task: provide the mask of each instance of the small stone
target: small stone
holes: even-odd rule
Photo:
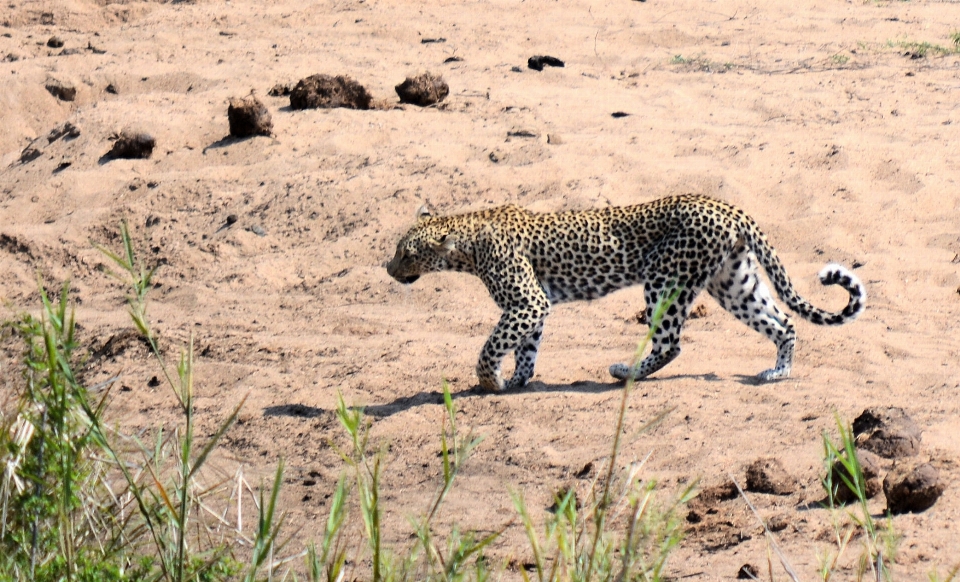
[[[60,48],[64,46],[64,41],[57,36],[52,36],[47,40],[46,46],[53,48]]]
[[[702,489],[695,499],[709,506],[718,504],[723,501],[728,501],[737,498],[739,494],[736,485],[733,481],[723,481],[725,482]]]
[[[884,479],[883,484],[883,490],[887,500],[887,507],[890,512],[896,514],[910,512],[921,512],[931,507],[943,493],[945,485],[940,478],[939,470],[929,463],[919,463],[901,462],[894,466]]]
[[[70,122],[66,122],[66,123],[59,125],[50,132],[47,137],[48,143],[52,143],[57,140],[63,137],[72,138],[77,138],[80,134],[80,130],[77,126]]]
[[[547,143],[550,145],[559,145],[563,144],[563,140],[560,135],[554,134],[547,134]]]
[[[778,495],[789,495],[797,490],[797,484],[795,478],[788,473],[777,458],[761,458],[750,465],[746,471],[746,490],[759,493],[770,493]]]
[[[114,94],[114,95],[118,94],[118,89],[111,83],[106,86],[105,90],[107,93]]]
[[[395,89],[402,103],[407,103],[420,106],[428,106],[441,102],[449,93],[449,87],[440,75],[435,75],[429,72],[425,72],[415,77],[409,77],[402,83],[396,86]]]
[[[289,96],[291,92],[291,87],[289,84],[277,83],[272,88],[268,90],[267,94],[272,97],[278,97]]]
[[[555,57],[544,55],[539,55],[528,58],[528,68],[538,71],[543,71],[544,66],[559,67],[564,67],[565,63],[561,60]]]
[[[257,235],[262,237],[267,235],[263,228],[258,225],[254,225],[250,227],[250,231]]]
[[[737,575],[737,579],[741,579],[754,580],[759,579],[760,571],[757,567],[749,563],[745,563],[738,571]]]
[[[372,97],[363,86],[346,76],[341,75],[334,77],[328,75],[318,74],[300,80],[290,93],[290,100],[291,108],[298,110],[316,108],[332,108],[341,107],[365,110],[370,109]]]
[[[147,133],[124,130],[118,137],[107,156],[116,159],[146,159],[150,157],[156,144],[155,139]]]
[[[42,151],[32,146],[29,146],[23,150],[20,156],[19,161],[22,165],[30,162],[38,158],[42,155]]]
[[[63,101],[72,101],[76,98],[77,90],[74,86],[67,84],[55,79],[50,79],[45,84],[45,88],[55,97]]]
[[[710,313],[706,305],[707,304],[699,303],[695,308],[691,310],[688,316],[688,319],[697,319],[705,317]]]
[[[227,113],[231,137],[247,137],[259,135],[270,136],[273,128],[271,115],[262,102],[252,95],[238,99],[230,98]]]
[[[767,522],[767,528],[772,532],[777,532],[781,531],[785,529],[789,526],[789,517],[785,514],[777,514],[769,519]]]
[[[709,310],[706,305],[707,304],[700,303],[690,311],[686,319],[697,319],[705,317],[709,314]],[[648,325],[646,310],[644,309],[635,313],[634,320],[641,325]]]
[[[867,409],[855,419],[852,425],[853,431],[858,447],[875,453],[885,458],[891,459],[915,456],[920,453],[921,430],[902,408],[894,407],[878,408]]]
[[[510,138],[514,137],[519,138],[535,138],[539,136],[536,133],[532,131],[524,129],[518,129],[518,130],[507,131],[507,137]]]
[[[881,464],[880,458],[875,454],[867,450],[857,450],[856,454],[863,473],[866,498],[871,498],[878,494],[882,488],[880,476]],[[833,466],[831,479],[835,490],[834,499],[840,503],[849,503],[858,499],[857,495],[846,484],[843,479],[843,475],[852,482],[852,478],[847,471],[842,462],[838,461]]]
[[[238,218],[236,214],[231,214],[226,217],[226,223],[227,225],[231,225],[237,222]]]

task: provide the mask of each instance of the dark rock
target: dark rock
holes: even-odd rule
[[[231,136],[238,137],[246,137],[260,135],[267,136],[271,135],[273,127],[271,114],[263,104],[254,95],[249,95],[239,99],[230,98],[227,112]]]
[[[771,532],[778,532],[787,528],[790,522],[789,517],[785,514],[777,514],[768,519],[766,526]]]
[[[528,58],[528,68],[539,71],[543,70],[544,66],[560,67],[564,67],[565,63],[559,59],[551,56],[541,55]]]
[[[118,90],[115,85],[111,83],[106,86],[105,90],[107,93],[114,94],[118,94]]]
[[[530,138],[536,138],[539,136],[532,131],[520,129],[521,130],[507,131],[507,137]]]
[[[63,101],[73,101],[76,97],[77,90],[74,86],[67,84],[55,79],[51,79],[46,82],[45,87],[53,96]]]
[[[150,157],[156,144],[155,140],[151,135],[141,132],[134,132],[125,130],[119,135],[107,157],[117,159],[146,159]]]
[[[52,36],[47,40],[46,46],[52,48],[60,48],[64,46],[64,41],[60,38],[56,36]]]
[[[867,409],[855,419],[852,426],[854,435],[857,439],[858,447],[876,453],[882,457],[892,459],[919,455],[921,438],[921,430],[902,408],[892,407]]]
[[[705,303],[700,303],[694,308],[689,312],[688,319],[697,319],[705,317],[710,313]]]
[[[726,481],[719,484],[702,489],[695,499],[702,503],[709,505],[714,505],[723,501],[727,501],[737,498],[739,493],[733,481]]]
[[[22,165],[30,162],[38,158],[42,155],[42,151],[32,146],[27,146],[22,152],[19,161]]]
[[[890,512],[896,514],[908,512],[918,512],[926,510],[934,504],[944,491],[945,483],[941,480],[938,469],[929,463],[920,463],[900,462],[884,477],[883,488],[887,501],[887,507]]]
[[[50,132],[47,137],[48,143],[52,143],[57,140],[63,137],[72,138],[77,138],[80,134],[80,129],[72,123],[66,121],[66,123],[59,125]]]
[[[737,579],[745,579],[752,580],[759,579],[760,571],[757,567],[749,563],[745,563],[738,571],[737,575]]]
[[[881,470],[881,462],[878,456],[868,450],[857,450],[856,455],[862,469],[864,480],[865,494],[868,499],[873,497],[879,493],[882,487],[880,476]],[[854,491],[849,488],[844,481],[843,475],[853,483],[853,478],[847,471],[842,462],[838,461],[833,466],[831,479],[835,491],[834,498],[838,503],[848,503],[859,499]]]
[[[274,97],[278,97],[289,96],[292,90],[290,84],[276,83],[272,88],[268,90],[268,95]]]
[[[691,538],[699,542],[704,550],[711,551],[732,547],[750,538],[747,513],[743,504],[734,502],[739,494],[735,484],[730,480],[720,484],[705,488],[688,504],[687,531]]]
[[[785,470],[781,462],[774,458],[761,458],[750,465],[746,471],[746,490],[761,493],[771,493],[779,495],[790,495],[798,489],[796,479]]]
[[[365,110],[370,108],[372,98],[365,88],[350,78],[342,75],[334,77],[328,75],[318,74],[300,80],[290,93],[291,108],[299,110],[314,108],[332,108],[341,107]]]
[[[429,72],[425,72],[415,77],[409,77],[395,88],[401,102],[422,106],[428,106],[442,101],[449,93],[449,87],[442,77]]]

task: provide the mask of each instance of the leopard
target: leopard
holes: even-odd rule
[[[761,266],[781,301],[794,313],[815,325],[838,326],[855,320],[865,311],[867,296],[865,285],[851,270],[838,263],[828,263],[818,275],[822,285],[838,285],[848,293],[847,305],[839,312],[828,312],[813,305],[797,292],[777,254],[754,219],[730,203],[703,195],[682,193],[635,205],[536,213],[512,204],[456,215],[438,216],[426,206],[418,212],[416,224],[399,240],[394,257],[385,266],[390,277],[403,284],[412,284],[423,274],[442,271],[464,272],[479,277],[503,313],[481,351],[475,371],[481,388],[494,392],[524,388],[533,376],[546,318],[554,304],[594,300],[626,287],[643,286],[650,352],[637,363],[610,365],[609,375],[621,382],[645,380],[681,355],[680,334],[696,298],[704,290],[734,317],[773,342],[777,351],[775,366],[756,375],[758,384],[785,379],[791,375],[797,333],[789,315],[779,307],[759,273]],[[502,379],[502,362],[512,351],[515,361],[514,374],[507,380]]]

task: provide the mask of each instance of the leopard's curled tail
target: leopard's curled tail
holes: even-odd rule
[[[839,285],[849,293],[848,303],[842,311],[835,313],[818,308],[797,293],[776,253],[756,223],[749,217],[744,215],[740,227],[740,235],[749,249],[754,253],[765,270],[779,297],[791,310],[806,320],[819,325],[843,325],[856,319],[865,310],[867,294],[865,286],[855,274],[845,267],[836,263],[827,264],[818,274],[822,285]]]

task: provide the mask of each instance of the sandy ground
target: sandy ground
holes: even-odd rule
[[[538,522],[558,489],[587,484],[607,456],[620,394],[607,365],[628,359],[646,328],[636,322],[643,295],[630,289],[595,302],[561,305],[551,313],[534,382],[520,392],[492,395],[476,391],[474,360],[500,314],[478,279],[451,273],[426,276],[408,289],[390,279],[383,267],[423,201],[446,214],[511,202],[539,211],[632,204],[675,193],[702,193],[733,202],[755,217],[774,243],[801,294],[831,310],[844,305],[843,292],[819,286],[815,275],[828,260],[857,266],[871,297],[865,315],[853,325],[828,329],[801,322],[793,379],[757,386],[751,376],[773,364],[775,348],[704,296],[705,316],[687,323],[681,357],[631,395],[626,427],[633,430],[667,406],[675,409],[661,426],[625,445],[626,459],[649,458],[643,472],[667,494],[695,478],[714,485],[760,457],[778,457],[802,485],[792,496],[751,495],[762,516],[787,520],[777,539],[803,578],[814,579],[818,554],[830,546],[830,517],[814,503],[821,498],[821,432],[835,433],[834,411],[849,421],[869,406],[901,406],[923,427],[923,448],[949,482],[960,478],[960,293],[960,56],[911,43],[954,48],[950,35],[960,29],[960,4],[939,2],[579,1],[412,2],[379,0],[159,3],[94,0],[9,0],[0,10],[0,295],[13,309],[36,309],[36,274],[53,287],[70,278],[84,340],[96,348],[129,327],[121,288],[99,269],[105,262],[90,242],[117,246],[119,221],[127,219],[148,264],[161,264],[149,311],[171,356],[194,335],[197,354],[198,421],[208,434],[245,395],[247,402],[217,461],[227,474],[241,464],[253,484],[284,458],[288,468],[282,498],[299,545],[319,535],[341,464],[330,443],[345,441],[333,411],[339,390],[349,403],[366,405],[376,443],[390,443],[383,495],[389,541],[408,544],[408,516],[421,513],[439,485],[440,382],[450,382],[463,425],[484,436],[437,522],[487,532],[508,526],[489,554],[522,565],[530,556],[508,490],[522,490]],[[396,102],[393,85],[424,69],[443,75],[452,91],[441,107],[292,111],[287,98],[266,96],[269,88],[317,73],[350,75],[380,99]],[[730,580],[744,562],[766,565],[767,543],[739,500],[730,502],[726,525],[691,532],[668,570],[675,579]],[[122,338],[87,370],[90,383],[122,373],[110,414],[130,431],[174,421],[176,406],[142,347]],[[960,493],[952,483],[932,510],[893,518],[903,540],[894,567],[899,580],[918,580],[960,558]],[[227,100],[254,90],[273,115],[274,136],[231,141],[226,120]],[[155,135],[158,146],[149,160],[107,160],[111,134],[136,127]],[[565,60],[566,67],[529,71],[526,58],[543,53]],[[77,89],[74,102],[59,101],[43,87],[52,78]],[[81,135],[48,141],[47,134],[64,121],[77,125]],[[32,143],[42,155],[24,164],[20,153]],[[870,508],[882,515],[882,495]],[[64,47],[46,46],[55,34]]]

